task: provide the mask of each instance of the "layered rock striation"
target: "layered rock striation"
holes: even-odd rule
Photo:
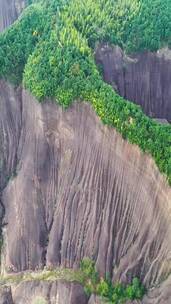
[[[5,287],[0,289],[0,304],[24,304],[22,303],[31,304],[57,304],[55,303],[64,304],[87,304],[88,299],[86,295],[84,294],[83,287],[75,283],[69,283],[61,281],[52,282],[29,281],[31,282],[25,282],[21,283],[18,287]]]
[[[112,47],[108,45],[101,45],[96,51],[96,60],[97,64],[101,65],[103,69],[104,80],[112,85],[119,94],[125,98],[138,104],[142,107],[146,114],[152,117],[163,119],[165,119],[171,122],[171,90],[170,86],[171,70],[171,50],[166,48],[155,53],[149,52],[145,52],[129,56],[128,56],[118,47]]]
[[[102,275],[109,272],[114,281],[120,279],[128,282],[134,276],[138,276],[150,290],[143,300],[142,304],[168,304],[171,300],[171,277],[169,276],[171,268],[171,190],[157,168],[150,156],[143,154],[138,147],[129,144],[114,130],[102,125],[100,121],[89,105],[85,103],[76,103],[66,111],[50,101],[40,104],[23,89],[16,89],[0,80],[0,225],[3,230],[3,245],[1,263],[1,273],[13,273],[41,269],[46,266],[54,268],[58,266],[78,268],[81,258],[88,256],[95,259],[97,268]],[[96,52],[96,62],[103,65],[105,80],[113,85],[121,95],[142,105],[147,114],[159,118],[171,119],[169,78],[171,73],[169,53],[159,54],[150,53],[127,57],[119,48],[103,47]],[[22,303],[35,304],[41,300],[43,304],[93,304],[102,303],[101,299],[94,296],[88,299],[80,285],[58,281],[51,282],[31,281],[0,288],[0,304],[18,304]],[[0,0],[0,32],[17,18],[25,1]]]
[[[102,276],[108,271],[115,280],[129,281],[134,276],[138,276],[149,287],[158,285],[168,277],[171,269],[170,257],[171,251],[171,215],[170,211],[171,197],[171,190],[165,179],[159,172],[154,162],[149,156],[142,153],[138,147],[134,146],[123,140],[115,130],[103,125],[92,109],[90,105],[85,103],[75,103],[69,109],[65,110],[48,100],[41,105],[24,90],[14,88],[1,80],[0,85],[0,134],[1,148],[0,152],[1,170],[1,199],[5,214],[3,221],[3,237],[2,272],[18,272],[30,269],[34,270],[46,267],[78,267],[81,259],[86,256],[94,258],[98,269]],[[167,283],[165,289],[159,288],[153,299],[168,296],[169,289]]]
[[[0,32],[1,32],[6,28],[12,24],[17,18],[21,12],[24,7],[25,7],[26,1],[27,0],[0,0]]]

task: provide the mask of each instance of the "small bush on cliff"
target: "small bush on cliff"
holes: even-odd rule
[[[82,260],[80,264],[80,268],[83,274],[83,282],[85,291],[87,295],[90,295],[95,292],[94,291],[99,280],[99,276],[98,273],[95,268],[95,264],[94,261],[88,258],[86,258]]]
[[[122,303],[126,303],[127,300],[131,300],[142,299],[145,293],[145,288],[140,282],[138,278],[134,278],[131,284],[127,285],[125,285],[121,283],[116,283],[114,284],[113,285],[108,275],[106,278],[100,277],[102,278],[100,278],[97,271],[96,272],[95,263],[91,260],[87,258],[81,262],[80,267],[83,274],[83,283],[85,291],[89,296],[93,293],[103,298],[111,303],[117,304]]]
[[[82,260],[80,264],[80,268],[84,275],[90,279],[91,279],[92,283],[95,284],[99,281],[99,278],[98,273],[95,268],[95,262],[92,260],[88,258],[86,258]]]
[[[41,101],[46,97],[54,98],[59,103],[65,107],[69,106],[76,99],[83,100],[90,102],[96,112],[104,123],[114,127],[122,134],[123,138],[128,139],[131,143],[136,144],[145,152],[149,153],[153,157],[161,172],[165,174],[171,185],[171,125],[162,125],[157,123],[145,116],[140,107],[121,98],[109,85],[105,84],[96,66],[94,58],[94,49],[98,43],[105,42],[118,44],[127,50],[132,51],[149,49],[154,50],[170,43],[171,23],[171,0],[98,0],[94,1],[86,0],[48,0],[44,1],[38,0],[26,9],[20,20],[0,36],[0,76],[18,84],[23,81],[25,87]]]

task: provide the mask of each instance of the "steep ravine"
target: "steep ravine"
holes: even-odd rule
[[[1,151],[0,158],[3,169],[1,175],[2,203],[5,207],[4,230],[3,228],[4,246],[2,260],[2,271],[18,272],[30,269],[39,269],[45,266],[77,267],[81,259],[85,256],[93,257],[100,273],[110,272],[114,280],[120,279],[125,281],[136,275],[149,287],[159,284],[169,275],[171,268],[171,215],[170,211],[171,197],[171,190],[162,176],[151,158],[140,151],[138,147],[129,144],[114,130],[102,125],[99,119],[88,104],[82,103],[75,103],[72,107],[65,111],[50,101],[40,104],[24,90],[13,88],[1,80],[0,85],[0,131]],[[170,278],[164,283],[164,287],[156,290],[145,303],[169,303],[165,301],[170,291]],[[20,287],[21,295],[27,293],[27,286],[26,290]],[[9,176],[8,181],[4,183],[4,178]],[[162,301],[157,302],[162,296]],[[66,303],[61,300],[61,304]]]
[[[149,52],[145,52],[137,54],[128,57],[119,47],[112,47],[108,45],[101,45],[96,51],[96,62],[102,66],[104,74],[104,80],[112,85],[119,94],[125,98],[139,104],[147,115],[160,119],[165,119],[171,122],[171,89],[170,85],[171,73],[171,50],[166,48],[155,53]]]

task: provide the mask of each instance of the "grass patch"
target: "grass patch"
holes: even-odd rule
[[[34,272],[28,272],[17,274],[10,274],[6,276],[0,278],[0,285],[10,285],[14,284],[16,285],[22,282],[37,281],[51,281],[61,280],[69,282],[76,282],[82,284],[87,295],[95,294],[99,296],[108,303],[113,303],[115,304],[124,303],[128,300],[142,299],[146,291],[144,286],[140,282],[138,278],[133,278],[132,283],[126,285],[119,282],[113,284],[111,280],[107,274],[105,277],[106,278],[100,277],[95,267],[95,263],[87,258],[80,262],[80,269],[77,270],[60,268],[52,270],[46,270]]]
[[[65,280],[69,282],[73,282],[75,281],[79,282],[83,282],[83,274],[81,270],[75,270],[64,268],[56,268],[58,269],[50,270],[46,270],[30,272],[28,271],[21,273],[14,273],[3,276],[0,276],[0,285],[5,285],[18,284],[22,282],[37,281],[48,281]]]

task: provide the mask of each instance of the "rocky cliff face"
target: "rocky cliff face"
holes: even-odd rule
[[[87,304],[88,299],[84,293],[83,289],[80,285],[73,283],[69,283],[58,281],[60,282],[45,282],[33,281],[31,282],[26,282],[22,283],[19,287],[5,287],[0,289],[0,304],[24,304],[22,303],[31,304],[57,304],[55,303],[64,304]]]
[[[171,279],[169,275],[171,268],[171,190],[150,157],[142,153],[138,148],[127,143],[112,129],[103,126],[89,105],[76,103],[69,109],[65,111],[50,101],[40,104],[22,89],[16,89],[1,80],[0,85],[0,225],[3,229],[3,243],[1,273],[17,272],[33,269],[41,269],[45,266],[77,267],[84,256],[93,257],[101,274],[109,271],[114,280],[120,279],[129,281],[132,276],[138,275],[150,289],[142,304],[168,304],[171,300]],[[158,117],[170,119],[169,86],[170,66],[167,58],[149,53],[130,58],[126,57],[118,48],[114,49],[108,48],[97,52],[97,61],[103,64],[105,80],[111,83],[125,97],[138,102],[142,100],[144,108],[148,114]],[[101,300],[93,296],[88,300],[81,286],[75,283],[31,281],[0,288],[0,304],[37,304],[41,300],[43,304],[100,304]],[[0,0],[0,31],[13,22],[22,8],[24,1]]]
[[[26,1],[24,0],[0,0],[0,32],[3,31],[3,30],[14,22],[21,12],[22,10],[25,6]]]
[[[171,250],[171,215],[170,211],[171,197],[171,190],[162,176],[151,158],[140,151],[138,147],[129,144],[114,130],[102,125],[98,118],[89,105],[84,103],[76,103],[66,111],[49,101],[41,104],[22,89],[15,89],[1,80],[0,85],[0,134],[1,148],[0,152],[1,170],[1,197],[2,207],[5,212],[3,233],[4,245],[2,260],[2,272],[17,272],[49,266],[77,267],[81,259],[85,256],[93,257],[101,274],[109,271],[114,280],[120,279],[128,282],[132,276],[139,276],[149,288],[160,283],[169,275],[171,268],[170,258]],[[160,297],[167,298],[171,285],[166,283],[166,288],[157,289],[155,296],[151,295],[153,303]]]
[[[155,53],[148,52],[129,57],[125,55],[123,51],[118,47],[111,47],[107,45],[103,45],[98,48],[96,54],[96,60],[98,64],[102,65],[104,73],[104,77],[105,81],[111,84],[118,92],[121,96],[138,104],[141,105],[145,112],[150,116],[171,121],[171,89],[170,85],[171,73],[171,50],[165,49]]]

